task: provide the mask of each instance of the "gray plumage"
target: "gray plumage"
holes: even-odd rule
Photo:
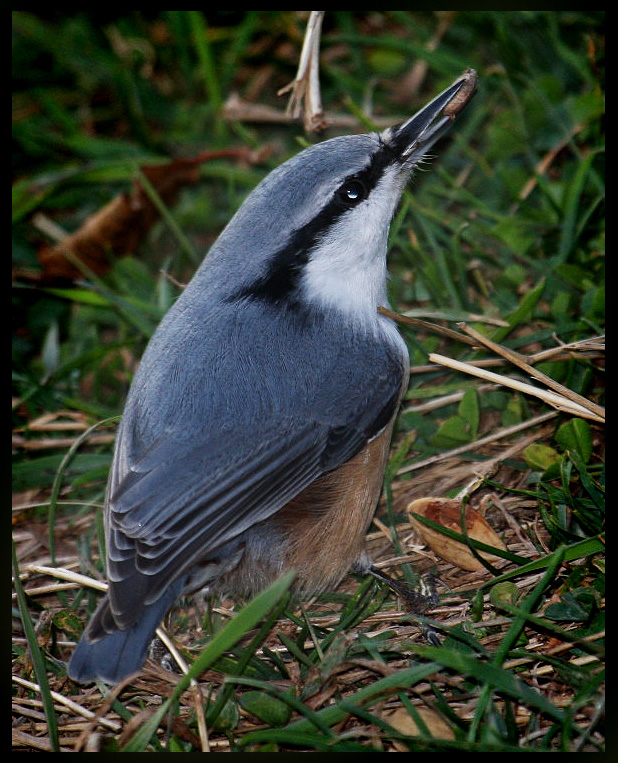
[[[236,213],[151,339],[134,378],[118,432],[105,507],[109,592],[98,608],[69,665],[69,675],[80,682],[97,678],[115,682],[142,666],[149,642],[163,615],[181,593],[204,586],[215,591],[227,586],[248,596],[286,568],[286,536],[277,521],[279,511],[315,482],[350,461],[391,423],[407,379],[409,355],[392,322],[377,312],[386,303],[386,254],[388,227],[411,168],[450,122],[439,113],[457,93],[456,83],[431,103],[430,133],[420,140],[418,125],[412,125],[416,144],[401,132],[414,121],[382,133],[335,138],[305,150],[267,176]],[[230,574],[245,555],[257,570],[239,580]]]

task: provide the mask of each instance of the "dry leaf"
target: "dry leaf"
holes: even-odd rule
[[[159,211],[150,199],[140,182],[136,181],[131,192],[120,194],[86,220],[80,229],[56,245],[42,248],[37,255],[43,270],[41,279],[45,284],[74,280],[84,276],[79,268],[71,262],[66,253],[82,262],[95,274],[101,275],[108,271],[114,258],[133,254],[159,216]],[[203,162],[219,158],[230,158],[247,162],[260,162],[265,157],[267,150],[254,152],[246,148],[237,148],[214,151],[206,151],[193,158],[176,158],[164,164],[141,167],[141,171],[166,206],[173,205],[182,189],[199,181],[199,167]]]
[[[455,735],[449,724],[444,720],[442,716],[432,709],[425,706],[418,706],[416,709],[421,719],[433,737],[437,739],[454,739]],[[425,736],[424,732],[417,725],[415,721],[405,708],[401,707],[382,715],[384,720],[400,732],[408,736]],[[408,747],[395,741],[393,743],[396,749],[401,752],[409,752]]]
[[[466,544],[451,538],[425,525],[412,515],[418,514],[447,528],[461,533],[461,501],[453,499],[437,497],[428,497],[415,500],[407,506],[411,523],[425,542],[434,552],[447,561],[463,569],[470,571],[484,570],[482,563],[475,557]],[[504,543],[489,525],[480,513],[468,505],[465,511],[465,527],[469,537],[483,543],[506,551]],[[499,557],[483,552],[477,553],[489,562],[496,562]]]

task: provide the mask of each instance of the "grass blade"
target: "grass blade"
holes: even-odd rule
[[[195,679],[211,666],[222,654],[236,643],[264,617],[278,602],[288,590],[293,580],[293,574],[287,573],[248,603],[211,641],[195,661],[186,674],[179,681],[174,692],[122,748],[122,752],[143,752],[162,721],[173,705],[190,684],[191,680]]]
[[[39,646],[35,630],[29,615],[25,592],[22,585],[14,540],[12,538],[12,560],[14,575],[14,582],[21,619],[29,649],[37,681],[41,691],[41,696],[49,734],[51,752],[60,752],[57,721],[55,713],[53,700],[46,672],[45,662]]]
[[[439,662],[429,662],[396,673],[381,679],[361,689],[346,699],[345,704],[361,705],[365,706],[399,690],[407,689],[419,682],[424,680],[439,669]],[[319,723],[330,727],[344,720],[348,714],[348,710],[340,704],[334,704],[319,711],[310,719],[304,718],[287,726],[285,731],[291,734],[305,734],[310,732],[315,726],[316,717]],[[243,746],[254,742],[271,740],[270,730],[252,732],[246,735],[241,742]]]

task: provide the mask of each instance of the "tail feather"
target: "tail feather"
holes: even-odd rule
[[[72,656],[68,666],[68,674],[71,679],[80,683],[86,683],[99,679],[112,684],[117,683],[141,668],[145,661],[148,648],[158,626],[167,611],[179,594],[181,586],[177,585],[167,589],[164,596],[146,607],[137,623],[133,626],[124,630],[115,630],[91,641],[86,630]],[[101,603],[93,620],[107,619],[106,614],[109,605],[106,597]]]

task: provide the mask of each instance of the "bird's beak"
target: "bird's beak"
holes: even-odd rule
[[[471,99],[476,90],[478,77],[475,69],[468,69],[453,84],[407,121],[386,131],[383,137],[398,155],[406,166],[410,166],[419,160],[448,129],[454,120]]]

